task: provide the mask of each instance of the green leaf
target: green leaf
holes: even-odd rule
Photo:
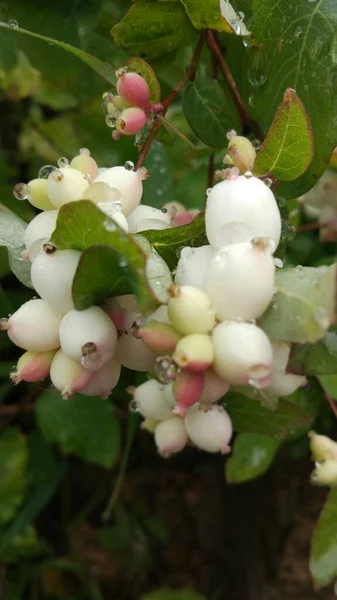
[[[267,311],[258,323],[271,338],[300,343],[315,342],[321,338],[334,320],[336,289],[336,264],[329,267],[305,267],[299,266],[293,269],[278,271],[276,277],[276,283],[277,293]]]
[[[291,434],[298,429],[311,423],[311,416],[301,408],[286,400],[280,399],[278,407],[275,411],[271,411],[265,408],[258,402],[247,398],[237,393],[229,392],[225,397],[225,405],[233,424],[234,430],[239,432],[258,433],[272,436],[275,435],[282,437]]]
[[[156,301],[145,276],[146,262],[146,256],[134,239],[125,233],[116,226],[113,220],[106,216],[90,201],[84,200],[63,205],[60,210],[57,222],[57,226],[51,238],[53,243],[60,249],[70,248],[85,251],[80,260],[73,282],[73,296],[76,309],[81,310],[101,301],[109,293],[124,293],[127,288],[129,293],[135,293],[144,312],[156,306]]]
[[[152,104],[159,103],[161,96],[161,90],[159,82],[155,73],[151,66],[147,62],[140,58],[135,57],[128,59],[127,64],[130,72],[137,73],[143,77],[147,83],[150,89],[150,100]]]
[[[206,600],[206,597],[192,590],[185,588],[179,590],[175,590],[168,588],[160,588],[149,593],[141,596],[141,600]]]
[[[189,225],[163,230],[154,230],[142,232],[142,236],[146,237],[151,243],[153,247],[165,261],[171,270],[175,267],[179,259],[180,250],[185,246],[197,247],[208,244],[208,242],[205,231],[204,213],[200,213]]]
[[[148,168],[150,172],[150,176],[144,183],[144,189],[143,200],[145,204],[158,208],[162,208],[163,204],[171,201],[173,197],[172,180],[172,175],[166,150],[159,142],[155,141],[151,145],[151,147],[146,158],[145,164]]]
[[[312,128],[304,106],[296,94],[292,89],[287,89],[282,102],[277,111],[267,135],[258,153],[254,166],[254,174],[258,176],[267,174],[271,174],[280,180],[287,181],[296,179],[305,172],[313,158],[314,150]]]
[[[289,362],[287,367],[287,371],[293,373],[302,375],[328,375],[337,373],[337,331],[328,331],[321,340],[314,344],[296,344],[292,349]]]
[[[337,374],[334,374],[330,375],[322,375],[318,377],[319,381],[321,384],[325,392],[331,396],[334,400],[337,400]]]
[[[205,29],[213,29],[217,31],[229,33],[235,33],[239,35],[247,36],[249,33],[245,25],[240,17],[235,11],[231,4],[227,1],[215,0],[191,0],[182,0],[185,9],[195,28],[200,30]]]
[[[0,246],[6,247],[8,251],[9,264],[12,271],[16,276],[20,282],[29,287],[33,288],[30,276],[30,261],[24,261],[21,256],[21,253],[24,248],[23,238],[26,227],[26,223],[6,207],[0,203]]]
[[[335,51],[335,36],[337,17],[337,4],[328,0],[319,0],[312,2],[305,0],[290,0],[283,2],[276,0],[253,0],[253,23],[252,27],[255,47],[250,50],[253,65],[245,67],[241,65],[242,74],[248,70],[251,86],[246,95],[250,98],[250,115],[258,121],[264,133],[268,130],[273,119],[274,114],[287,88],[294,89],[306,108],[312,126],[315,143],[315,155],[310,167],[304,174],[293,183],[281,183],[279,190],[285,197],[292,198],[297,197],[312,187],[325,168],[336,142],[337,136],[337,121],[335,117],[337,110],[337,55]]]
[[[65,453],[74,453],[83,459],[100,465],[104,467],[110,467],[114,464],[119,450],[120,440],[119,424],[112,405],[107,401],[97,397],[89,397],[78,395],[73,396],[70,401],[64,401],[60,396],[49,393],[45,393],[38,397],[36,408],[36,414],[39,426],[47,439],[58,444]]]
[[[205,144],[213,148],[225,148],[228,142],[226,135],[229,129],[241,129],[240,117],[232,100],[224,91],[219,82],[215,81],[210,78],[198,78],[194,81],[188,83],[184,90],[182,103],[184,114],[194,134]]]
[[[250,385],[242,385],[238,386],[231,386],[231,391],[239,394],[251,400],[258,401],[262,406],[271,411],[276,409],[279,402],[279,398],[275,394],[271,392],[267,389],[258,389]]]
[[[6,523],[12,519],[17,509],[23,500],[27,482],[26,477],[27,448],[26,439],[17,429],[13,428],[7,430],[0,436],[0,525]]]
[[[6,28],[16,33],[20,33],[48,43],[48,44],[62,49],[80,59],[103,78],[111,84],[115,85],[116,81],[115,73],[110,65],[91,55],[83,50],[65,42],[57,40],[47,36],[19,27],[13,29],[7,24],[9,23],[0,22],[0,27]],[[62,68],[67,65],[67,61],[62,61]],[[41,48],[37,54],[41,55]],[[52,20],[49,14],[49,19]]]
[[[24,561],[28,559],[31,559],[39,555],[42,551],[46,549],[42,543],[38,539],[36,530],[33,526],[29,525],[18,535],[13,538],[9,544],[0,553],[0,559],[2,563],[9,564],[19,562],[20,560]]]
[[[188,18],[182,5],[178,2],[173,1],[161,2],[149,2],[146,0],[138,0],[130,9],[119,24],[114,27],[112,31],[112,35],[116,44],[126,49],[131,53],[139,55],[143,58],[154,58],[165,55],[170,52],[187,45],[195,39],[195,32]]]
[[[278,439],[264,435],[253,433],[240,433],[236,438],[233,447],[231,457],[227,460],[225,470],[226,478],[229,483],[240,483],[251,480],[265,473],[270,466],[281,443]]]
[[[337,515],[337,489],[333,489],[330,493],[318,520],[312,539],[310,559],[310,570],[316,586],[320,587],[328,584],[337,576],[337,531],[336,527]]]

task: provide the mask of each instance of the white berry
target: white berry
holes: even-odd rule
[[[210,452],[220,452],[225,454],[231,451],[229,444],[232,434],[232,426],[231,421],[226,411],[221,407],[217,405],[212,405],[208,411],[203,411],[197,403],[187,411],[184,421],[187,433],[193,443],[201,449]]]
[[[152,379],[143,383],[133,390],[133,399],[138,412],[145,418],[160,421],[172,417],[172,406],[169,402],[165,394],[165,386],[154,379]]]
[[[209,267],[209,265],[213,256],[213,248],[209,245],[205,245],[197,248],[185,247],[181,251],[175,275],[175,283],[178,285],[186,285],[203,289],[205,277]]]
[[[155,427],[154,437],[156,445],[160,455],[166,458],[182,450],[186,445],[188,438],[183,419],[177,416],[170,416],[172,417],[162,421]]]
[[[43,352],[56,349],[60,346],[58,327],[59,329],[60,318],[44,300],[40,299],[33,299],[23,304],[8,320],[4,319],[1,323],[1,329],[6,330],[10,339],[19,347],[34,352]]]
[[[189,286],[179,286],[173,285],[170,289],[171,296],[168,302],[168,315],[174,327],[183,334],[198,333],[207,333],[211,331],[215,324],[215,311],[208,296],[201,290],[197,288]]]
[[[83,366],[66,355],[62,350],[58,350],[52,362],[50,372],[50,376],[52,383],[58,391],[60,391],[63,398],[68,399],[72,394],[80,392],[84,387],[88,385],[93,375],[94,374],[83,367]]]
[[[122,166],[118,166],[106,169],[98,175],[94,182],[104,182],[109,184],[118,189],[120,193],[120,200],[122,204],[122,211],[126,216],[133,212],[138,205],[142,197],[143,189],[142,180],[147,177],[147,172],[142,170],[135,171],[126,169]]]
[[[49,240],[56,227],[57,218],[58,214],[58,210],[48,210],[37,215],[28,225],[25,231],[23,240],[26,247],[29,252],[33,244],[39,240]]]
[[[37,256],[32,265],[31,272],[31,277],[34,288],[41,297],[48,302],[53,309],[62,314],[66,313],[74,308],[72,297],[72,285],[75,273],[81,256],[81,252],[74,250],[63,250],[61,251],[43,252]]]

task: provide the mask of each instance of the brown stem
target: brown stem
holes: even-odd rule
[[[187,83],[194,78],[197,66],[205,40],[205,33],[202,33],[198,43],[196,47],[190,64],[187,68],[183,76],[166,98],[162,101],[162,109],[159,113],[164,117],[169,106]],[[142,166],[153,141],[162,124],[160,120],[155,118],[155,119],[147,139],[141,148],[135,167],[136,171]]]
[[[335,402],[332,397],[328,394],[326,392],[325,396],[335,417],[337,418],[337,407]]]
[[[220,69],[227,83],[229,91],[236,105],[243,125],[248,125],[260,141],[262,141],[262,135],[258,126],[258,124],[250,119],[248,112],[237,88],[236,83],[226,62],[223,55],[223,52],[214,32],[210,30],[207,31],[206,40],[208,45],[212,53],[216,58]]]
[[[312,223],[307,223],[303,225],[298,226],[296,229],[297,233],[305,232],[310,231],[316,230],[320,228],[320,223],[316,222]]]
[[[21,403],[19,404],[14,404],[4,405],[0,406],[0,416],[5,417],[11,417],[15,416],[20,413],[25,412],[30,412],[34,411],[35,407],[35,404],[25,404]]]

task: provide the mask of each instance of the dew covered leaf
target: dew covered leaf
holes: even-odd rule
[[[297,197],[311,188],[326,167],[337,139],[337,55],[335,50],[336,40],[337,4],[328,0],[319,0],[312,2],[305,0],[290,0],[284,3],[277,0],[253,0],[253,14],[252,31],[255,44],[248,52],[247,57],[251,64],[247,66],[251,84],[248,90],[244,83],[246,98],[250,100],[250,116],[258,121],[265,135],[270,127],[277,109],[287,88],[293,88],[304,105],[312,125],[315,147],[314,158],[308,170],[292,183],[281,183],[279,190],[287,199]]]
[[[195,28],[200,30],[205,29],[213,29],[220,32],[234,33],[245,36],[249,34],[246,26],[231,4],[225,0],[182,0],[185,9]]]
[[[271,411],[264,407],[258,402],[245,397],[238,393],[232,392],[228,392],[224,399],[226,408],[232,421],[234,431],[242,432],[257,433],[261,434],[286,436],[290,434],[306,425],[311,423],[312,419],[310,415],[300,407],[284,399],[280,399],[276,410]]]
[[[295,344],[292,348],[288,365],[286,370],[289,372],[302,375],[330,375],[337,374],[337,331],[328,331],[316,344]]]
[[[9,264],[12,271],[14,273],[21,283],[28,287],[33,288],[31,281],[30,272],[31,263],[22,259],[21,253],[24,248],[23,238],[25,230],[27,226],[25,222],[5,206],[0,203],[0,246],[6,247],[8,251]]]
[[[205,144],[213,148],[220,149],[225,148],[228,142],[226,135],[229,129],[240,129],[241,125],[240,118],[236,108],[232,100],[219,83],[210,78],[198,78],[194,81],[188,83],[184,90],[182,103],[184,114],[194,134]]]
[[[37,401],[36,410],[37,421],[44,435],[49,441],[57,443],[66,454],[74,453],[83,459],[105,467],[110,467],[114,464],[119,450],[120,440],[119,422],[115,414],[114,408],[111,403],[99,397],[75,395],[69,402],[64,400],[59,396],[47,392],[40,395]]]
[[[260,320],[259,324],[272,339],[276,339],[302,343],[319,341],[334,321],[336,304],[336,264],[329,267],[304,267],[300,266],[293,269],[278,271],[276,275],[276,286],[277,292],[269,308]]]
[[[125,15],[120,23],[112,29],[112,35],[116,44],[126,49],[131,53],[147,58],[155,58],[167,55],[167,53],[187,45],[194,40],[196,34],[181,3],[176,1],[150,2],[146,0],[137,0]]]
[[[208,244],[205,229],[204,213],[200,213],[191,223],[187,225],[164,230],[154,230],[142,232],[142,236],[146,237],[151,243],[153,247],[165,261],[172,271],[178,262],[181,248],[185,246],[197,247]]]
[[[226,479],[229,483],[240,483],[254,479],[267,471],[271,464],[281,443],[279,439],[256,433],[240,433],[235,440],[230,458],[226,461],[226,465],[225,469]]]
[[[297,179],[308,167],[313,157],[314,148],[312,130],[310,122],[304,106],[296,94],[293,89],[287,89],[282,102],[278,109],[265,139],[257,155],[254,165],[254,174],[257,176],[271,174],[281,181],[287,181]]]
[[[336,527],[337,515],[337,489],[333,489],[328,496],[326,502],[320,515],[314,532],[311,544],[310,565],[311,574],[317,587],[325,586],[332,581],[337,576],[337,531]]]
[[[51,240],[60,250],[69,248],[84,251],[76,272],[73,285],[73,295],[75,307],[80,310],[100,301],[110,292],[117,295],[127,293],[135,293],[142,309],[147,312],[156,306],[156,300],[147,281],[146,274],[146,255],[132,237],[118,228],[115,223],[90,201],[83,200],[64,205],[60,209],[56,228],[52,236]]]

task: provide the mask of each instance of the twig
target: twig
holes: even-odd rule
[[[296,229],[297,233],[299,233],[316,230],[320,228],[320,223],[316,222],[312,223],[307,223],[303,225],[298,226]]]
[[[196,69],[205,41],[205,35],[203,32],[196,47],[190,64],[187,68],[184,75],[169,94],[162,102],[162,109],[159,113],[164,117],[169,106],[187,83],[189,81],[193,79],[195,75]],[[155,120],[148,136],[140,151],[135,167],[136,170],[142,166],[153,141],[158,131],[162,125],[160,119],[155,118]]]
[[[34,411],[35,407],[35,404],[28,404],[19,403],[19,404],[0,405],[0,416],[11,417],[13,417],[20,413],[25,412],[30,412]]]
[[[329,404],[331,409],[334,414],[334,415],[337,419],[337,407],[335,402],[331,396],[329,394],[325,393],[325,396],[328,401]]]
[[[236,105],[243,125],[248,125],[260,141],[262,141],[262,135],[256,122],[252,121],[249,116],[248,112],[237,88],[236,83],[224,58],[222,50],[218,41],[213,31],[209,30],[208,29],[206,39],[207,43],[212,53],[216,58],[220,69],[227,83],[229,91]]]

